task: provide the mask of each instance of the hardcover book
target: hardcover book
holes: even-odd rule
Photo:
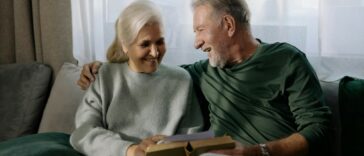
[[[214,137],[212,132],[209,131],[205,132],[187,135],[177,135],[166,138],[159,143],[155,145],[149,147],[146,151],[146,156],[197,156],[203,153],[213,150],[226,149],[230,149],[235,147],[235,143],[230,136]]]

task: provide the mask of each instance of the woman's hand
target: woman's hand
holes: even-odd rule
[[[143,139],[140,143],[135,145],[131,145],[127,150],[127,156],[144,156],[147,149],[149,147],[152,145],[155,145],[156,143],[166,137],[163,135],[156,135],[154,136],[153,136]]]
[[[127,150],[127,155],[125,156],[145,156],[145,152],[138,146],[140,145],[131,145]]]
[[[83,65],[82,72],[81,70],[79,81],[78,79],[77,83],[81,88],[82,90],[86,90],[95,79],[95,75],[97,74],[99,69],[102,64],[102,63],[98,61],[96,61]]]

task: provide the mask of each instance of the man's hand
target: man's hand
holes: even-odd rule
[[[163,135],[157,135],[150,137],[146,138],[139,143],[140,144],[130,146],[127,150],[127,156],[144,156],[147,149],[149,147],[152,145],[155,145],[156,143],[166,137]]]
[[[240,143],[236,141],[235,142],[235,148],[231,149],[227,149],[217,150],[210,151],[207,153],[223,154],[223,155],[236,156],[255,156],[260,154],[255,152],[259,152],[251,148],[247,148]]]
[[[99,69],[102,64],[101,62],[97,61],[93,62],[90,63],[84,65],[82,71],[81,70],[79,81],[78,79],[77,83],[81,88],[82,90],[86,90],[95,79],[95,75],[97,74]]]
[[[300,134],[298,133],[294,133],[294,134],[282,139],[269,142],[266,143],[268,151],[270,155],[279,156],[304,156],[308,155],[309,148],[308,143],[304,137]],[[236,147],[233,149],[219,150],[209,151],[209,153],[215,153],[227,155],[238,156],[251,156],[262,155],[262,152],[259,145],[245,146],[236,141],[235,142]]]

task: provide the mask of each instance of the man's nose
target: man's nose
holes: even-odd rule
[[[195,41],[194,45],[196,49],[197,49],[201,48],[204,43],[202,40],[196,38]]]

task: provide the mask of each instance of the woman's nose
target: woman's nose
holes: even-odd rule
[[[159,52],[159,51],[157,47],[158,46],[153,45],[151,48],[151,52],[150,55],[156,58],[157,56],[158,58]]]

